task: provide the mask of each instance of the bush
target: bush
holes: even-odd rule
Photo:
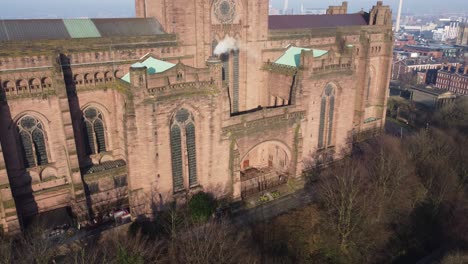
[[[188,204],[189,209],[192,219],[198,222],[202,222],[207,221],[214,212],[217,206],[217,203],[214,197],[210,194],[203,192],[201,192],[194,195],[191,199]]]

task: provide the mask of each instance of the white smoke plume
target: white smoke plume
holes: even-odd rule
[[[219,42],[214,51],[214,54],[218,56],[219,55],[229,52],[233,50],[238,50],[239,48],[238,44],[239,44],[237,40],[231,37],[227,36],[220,42]]]

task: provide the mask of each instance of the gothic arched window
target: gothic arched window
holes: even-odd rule
[[[102,113],[94,107],[88,107],[83,111],[84,115],[83,114],[84,120],[84,132],[86,148],[88,155],[100,153],[106,151],[106,147],[105,130]]]
[[[48,164],[48,159],[47,151],[44,128],[41,122],[37,119],[31,116],[23,116],[17,123],[20,139],[21,146],[23,154],[25,166],[28,168]]]
[[[325,89],[325,91],[321,99],[321,103],[319,124],[319,128],[318,147],[320,149],[328,147],[332,145],[333,127],[334,118],[335,98],[335,88],[330,83]]]
[[[187,109],[180,109],[176,113],[171,125],[170,138],[172,161],[173,187],[174,192],[180,191],[184,189],[186,180],[188,177],[188,186],[193,187],[198,185],[197,172],[196,145],[195,123],[194,122],[193,116]],[[189,168],[185,173],[185,167]],[[182,154],[186,152],[186,156]]]

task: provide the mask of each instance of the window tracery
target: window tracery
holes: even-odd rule
[[[101,153],[107,151],[106,145],[105,130],[102,113],[97,109],[93,107],[88,107],[83,111],[84,125],[84,131],[87,154],[89,155]]]
[[[24,160],[25,167],[30,168],[43,165],[48,164],[48,159],[46,143],[44,128],[42,123],[36,118],[28,115],[21,118],[17,123]]]
[[[193,116],[188,110],[184,109],[178,110],[173,119],[170,132],[170,138],[172,161],[173,187],[174,192],[185,190],[185,182],[188,182],[189,187],[198,186],[196,158],[196,137],[195,124]],[[184,170],[185,166],[189,169]],[[187,155],[183,155],[184,152]]]
[[[333,129],[334,116],[335,104],[335,89],[333,85],[330,84],[326,86],[325,91],[321,99],[320,117],[319,124],[318,149],[321,149],[329,147],[332,145]]]

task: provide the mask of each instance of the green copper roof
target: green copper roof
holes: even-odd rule
[[[275,63],[294,67],[299,67],[300,63],[300,56],[302,51],[311,51],[313,52],[313,56],[314,58],[323,56],[324,55],[328,53],[328,51],[324,50],[312,49],[297,47],[291,47],[286,50],[286,51],[279,59],[275,61]]]
[[[137,63],[135,63],[131,65],[131,68],[142,68],[147,67],[145,65],[139,62]]]
[[[101,35],[93,22],[89,19],[64,19],[63,22],[71,38],[92,38],[101,37]]]
[[[147,68],[147,73],[150,75],[164,72],[174,67],[176,65],[175,64],[160,60],[156,59],[152,57],[150,57],[141,63],[136,63],[131,66],[136,68],[144,66],[148,67]],[[130,73],[125,74],[121,79],[126,82],[130,84]]]

